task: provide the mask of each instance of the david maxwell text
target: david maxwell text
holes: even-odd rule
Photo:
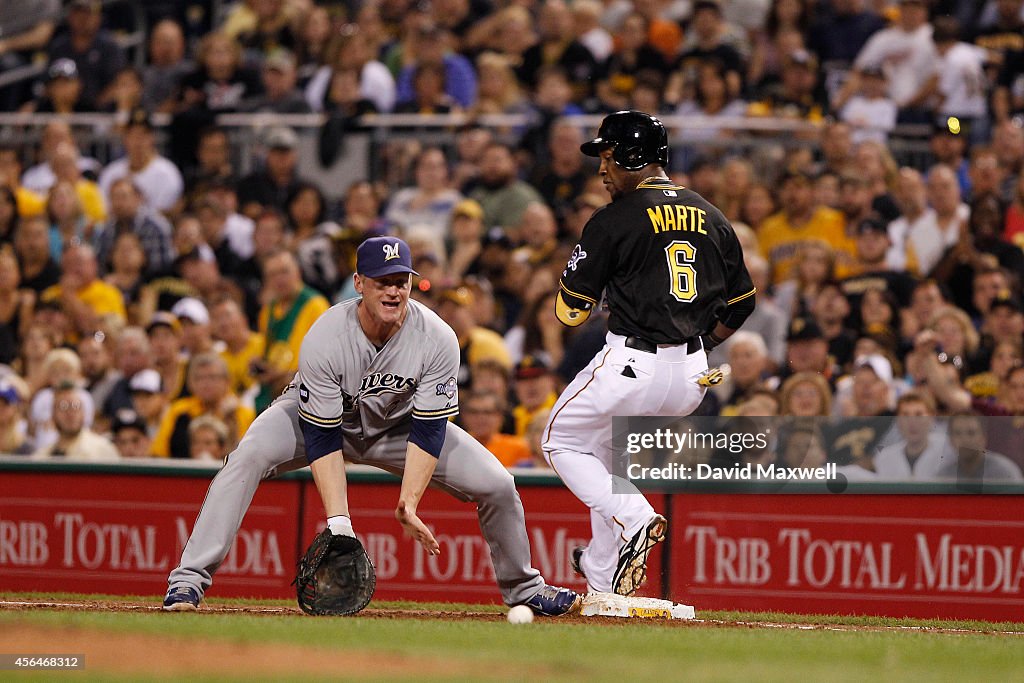
[[[773,463],[769,464],[739,463],[725,467],[718,467],[707,464],[686,465],[678,463],[672,463],[659,467],[644,467],[637,463],[628,465],[627,474],[631,480],[698,480],[788,480],[823,481],[837,479],[837,465],[831,462],[817,468],[797,467],[790,467]]]

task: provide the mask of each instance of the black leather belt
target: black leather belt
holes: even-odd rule
[[[629,348],[648,353],[656,353],[659,345],[644,339],[633,336],[628,336],[625,341],[624,345]],[[681,341],[679,345],[686,345],[688,355],[702,349],[701,341],[699,337],[693,337]]]

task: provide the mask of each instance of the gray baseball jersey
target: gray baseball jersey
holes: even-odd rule
[[[365,337],[357,317],[358,301],[354,300],[336,305],[322,315],[310,329],[302,344],[298,371],[293,383],[298,389],[300,418],[323,427],[340,426],[347,442],[370,442],[414,417],[425,419],[447,418],[458,413],[457,380],[460,359],[458,342],[454,331],[429,308],[410,299],[406,319],[396,334],[379,350]]]
[[[324,426],[340,425],[338,445],[347,460],[378,466],[395,473],[404,470],[411,417],[442,418],[458,413],[456,381],[460,352],[454,332],[428,308],[409,300],[408,313],[399,331],[379,351],[368,340],[358,323],[356,300],[333,306],[319,318],[304,338],[298,374],[289,389],[257,417],[212,483],[177,567],[168,576],[169,587],[190,586],[202,594],[211,586],[214,573],[227,555],[260,480],[308,465],[300,418]],[[482,533],[489,546],[497,582],[506,605],[519,604],[533,597],[544,585],[544,580],[532,564],[523,508],[510,473],[481,444],[453,423],[447,421],[445,441],[431,483],[459,499],[476,503]]]

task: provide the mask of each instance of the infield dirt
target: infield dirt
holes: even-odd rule
[[[198,612],[164,613],[158,597],[120,599],[110,596],[0,594],[0,653],[84,654],[87,670],[73,674],[76,680],[311,680],[334,679],[385,680],[566,680],[620,682],[636,677],[636,653],[645,652],[645,673],[660,680],[877,680],[888,675],[902,681],[1009,680],[1024,668],[1024,636],[1021,625],[866,623],[833,617],[707,613],[693,622],[585,617],[539,619],[531,626],[508,625],[502,607],[448,604],[380,603],[351,618],[312,618],[284,601],[210,600]],[[48,672],[49,679],[65,680],[72,672]]]

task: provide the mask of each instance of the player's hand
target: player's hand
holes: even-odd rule
[[[406,535],[419,542],[430,555],[440,555],[440,547],[430,530],[416,514],[415,509],[407,507],[406,501],[400,501],[394,515],[403,528]]]

